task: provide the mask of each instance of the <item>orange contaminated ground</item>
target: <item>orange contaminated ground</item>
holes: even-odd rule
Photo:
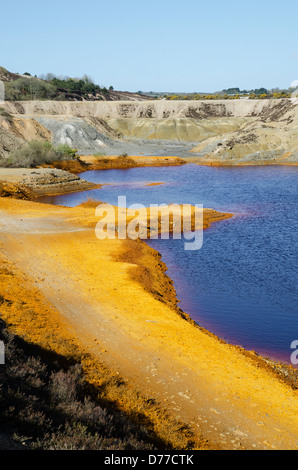
[[[176,166],[180,166],[186,164],[185,160],[181,158],[173,156],[164,157],[152,156],[149,157],[145,156],[131,156],[125,155],[115,156],[111,155],[93,156],[86,156],[82,155],[73,160],[59,161],[54,162],[51,164],[42,166],[49,167],[65,170],[75,174],[81,173],[87,170],[123,169],[126,169],[138,167],[147,167]]]
[[[188,426],[198,448],[233,449],[298,449],[298,403],[294,371],[289,368],[286,377],[280,372],[283,368],[267,364],[261,357],[226,343],[196,325],[178,308],[172,283],[164,273],[165,267],[156,252],[140,241],[124,240],[97,240],[94,230],[97,221],[94,208],[81,206],[72,209],[0,197],[0,237],[1,271],[2,317],[15,332],[29,340],[66,355],[73,354],[82,355],[84,370],[92,383],[100,382],[98,369],[99,364],[108,370],[111,377],[122,377],[131,389],[151,399],[170,415]],[[231,216],[206,210],[204,218],[205,225]],[[162,435],[161,424],[155,426],[156,419],[153,413],[150,417],[156,432]],[[128,396],[124,394],[118,400],[124,408],[128,406]],[[138,395],[134,394],[135,406],[139,406]],[[164,418],[163,426],[168,425]]]

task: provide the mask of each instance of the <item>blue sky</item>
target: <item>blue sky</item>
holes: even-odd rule
[[[180,0],[138,0],[84,0],[53,0],[46,2],[31,0],[23,1],[15,0],[1,5],[0,50],[0,64],[11,71],[20,73],[29,72],[33,75],[51,73],[77,77],[87,74],[99,85],[106,86],[114,85],[114,89],[132,91],[175,91],[179,92],[214,91],[236,86],[244,89],[281,87],[288,88],[293,80],[298,80],[298,0],[252,0],[245,2],[230,0]]]

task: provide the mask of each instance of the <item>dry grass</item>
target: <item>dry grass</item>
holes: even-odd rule
[[[102,204],[102,201],[99,200],[94,197],[90,196],[86,199],[86,200],[79,204],[78,207],[89,208],[97,208],[98,206],[98,205]]]
[[[49,165],[45,165],[42,167],[49,167],[71,172],[71,173],[76,174],[82,173],[90,169],[88,165],[77,158],[76,159],[70,160],[65,160],[55,161],[53,162]]]
[[[2,432],[19,443],[27,449],[58,450],[123,450],[127,449],[134,450],[145,449],[150,450],[155,448],[152,437],[141,424],[136,423],[123,412],[106,406],[86,381],[83,375],[81,366],[65,360],[63,356],[56,355],[24,341],[8,332],[4,323],[0,320],[0,339],[5,342],[6,354],[6,362],[4,367],[0,367],[0,380],[4,386],[0,388],[0,423]],[[5,451],[6,445],[0,440],[0,449]]]

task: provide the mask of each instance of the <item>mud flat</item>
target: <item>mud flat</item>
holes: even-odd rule
[[[298,420],[297,377],[293,368],[271,363],[253,353],[228,344],[198,326],[178,307],[173,285],[165,273],[166,269],[158,253],[141,241],[127,240],[97,240],[94,231],[97,220],[94,209],[83,205],[72,209],[4,198],[0,202],[0,246],[3,268],[0,274],[1,291],[3,298],[1,309],[2,317],[13,331],[35,344],[65,354],[75,345],[83,353],[82,366],[89,381],[103,391],[99,370],[104,364],[111,376],[120,378],[119,387],[122,392],[121,397],[112,397],[122,409],[136,413],[140,404],[140,395],[146,397],[147,409],[150,403],[156,403],[169,414],[188,425],[195,448],[237,449],[296,449],[298,445]],[[228,215],[206,210],[204,220],[207,227],[211,220],[226,219]],[[157,424],[156,417],[146,414],[156,432],[162,434],[168,421]],[[28,288],[26,295],[20,290]],[[129,401],[128,394],[135,399]]]

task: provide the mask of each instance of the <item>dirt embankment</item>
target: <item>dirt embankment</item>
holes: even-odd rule
[[[65,193],[95,189],[100,186],[89,182],[88,182],[69,172],[58,169],[41,168],[29,169],[0,168],[0,193],[2,197],[13,197],[23,199],[33,199],[40,196],[61,194]]]
[[[265,116],[269,114],[274,117],[274,111],[281,102],[290,102],[290,100],[219,100],[215,102],[197,101],[178,101],[156,100],[158,101],[96,102],[75,102],[39,101],[5,102],[5,109],[12,114],[19,114],[41,116],[52,115],[61,116],[94,117],[106,120],[113,119],[130,118],[141,119],[139,118],[158,119],[181,118],[191,118],[200,120],[208,118],[251,117]]]
[[[79,161],[87,165],[89,169],[95,170],[114,169],[126,169],[140,167],[147,167],[178,166],[186,164],[184,160],[178,157],[171,156],[167,157],[155,157],[133,156],[105,156],[101,157],[87,156],[80,156]]]
[[[141,167],[152,167],[175,166],[185,165],[186,161],[178,157],[142,157],[121,155],[123,156],[79,156],[78,158],[71,160],[57,161],[43,167],[46,168],[56,168],[76,174],[82,173],[86,171],[116,169],[127,169]]]
[[[36,198],[37,196],[28,186],[21,184],[11,183],[4,181],[0,181],[0,197],[11,197],[17,199],[32,200]]]
[[[298,144],[296,128],[298,124],[298,107],[289,99],[282,100],[236,100],[218,101],[210,103],[205,101],[169,101],[91,102],[8,102],[4,104],[6,112],[11,114],[14,118],[35,120],[41,126],[52,133],[52,139],[55,144],[67,144],[79,149],[79,153],[86,155],[101,153],[109,155],[120,155],[124,153],[131,155],[150,155],[190,157],[195,163],[224,165],[291,164],[298,164]]]
[[[48,141],[52,141],[52,133],[34,119],[28,118],[27,120],[17,116],[14,117],[0,108],[0,159],[9,158],[9,154],[23,145],[28,141],[35,140]]]

